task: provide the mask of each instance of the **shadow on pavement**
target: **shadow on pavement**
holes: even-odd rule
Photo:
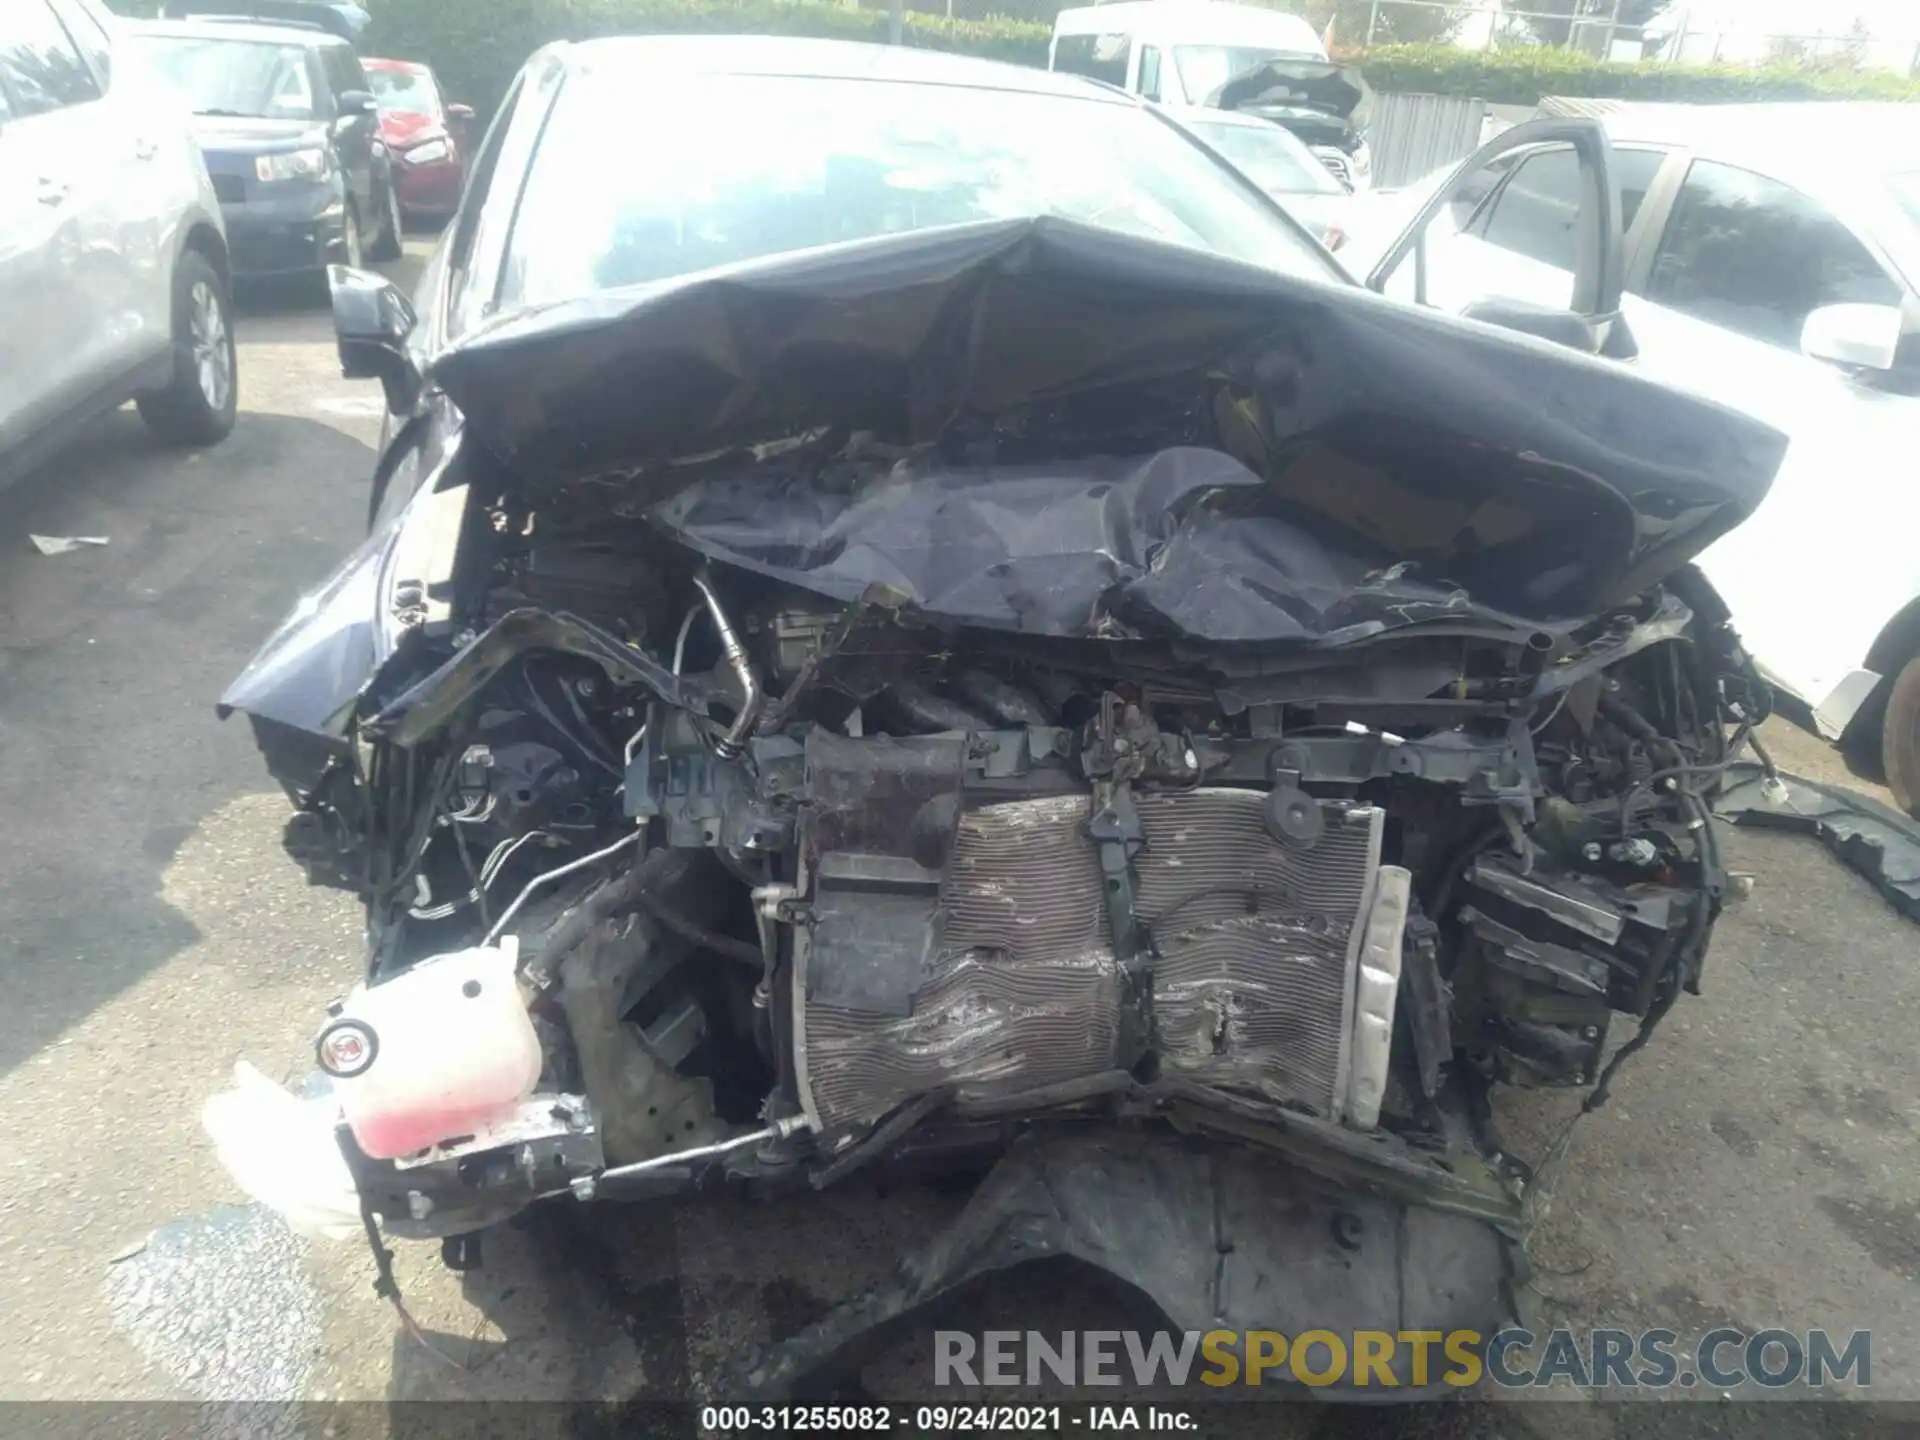
[[[0,1072],[9,1070],[194,940],[198,931],[159,892],[169,861],[206,815],[239,793],[269,788],[244,723],[217,723],[212,703],[300,593],[323,578],[361,531],[369,448],[319,421],[244,412],[228,441],[200,452],[159,448],[129,409],[107,416],[57,459],[0,495],[0,727],[7,761],[0,769],[0,906],[9,942],[0,980]],[[108,536],[109,545],[47,558],[28,545],[27,533]]]

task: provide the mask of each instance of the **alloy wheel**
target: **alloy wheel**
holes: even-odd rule
[[[202,279],[193,286],[190,299],[190,337],[199,388],[208,407],[216,412],[224,409],[232,391],[234,360],[223,302],[212,284]]]

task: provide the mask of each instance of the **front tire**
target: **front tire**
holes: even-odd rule
[[[1897,674],[1888,696],[1881,734],[1884,769],[1888,786],[1900,807],[1920,818],[1920,656],[1916,656]]]
[[[173,328],[174,377],[165,390],[139,397],[136,404],[144,421],[160,439],[171,444],[197,446],[217,443],[233,430],[237,409],[237,366],[229,288],[204,253],[191,250],[183,255],[174,275],[172,318]]]

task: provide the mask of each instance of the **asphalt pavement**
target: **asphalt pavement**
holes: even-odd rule
[[[361,534],[379,405],[372,385],[339,379],[325,311],[269,302],[241,320],[241,416],[231,440],[207,452],[162,452],[129,409],[106,418],[66,455],[0,497],[0,1121],[0,1400],[604,1398],[704,1395],[733,1347],[790,1331],[883,1272],[959,1200],[922,1187],[852,1189],[763,1207],[721,1198],[635,1208],[556,1206],[489,1237],[483,1268],[462,1279],[443,1270],[432,1246],[401,1246],[400,1279],[422,1340],[373,1295],[365,1246],[298,1240],[239,1194],[215,1163],[197,1114],[240,1056],[297,1084],[316,1017],[358,974],[358,914],[345,896],[308,887],[278,847],[285,802],[270,788],[243,723],[217,723],[212,702],[269,630]],[[1920,934],[1813,841],[1733,831],[1729,862],[1756,875],[1755,893],[1718,931],[1701,998],[1685,1001],[1617,1085],[1612,1105],[1580,1124],[1531,1254],[1544,1317],[1581,1325],[1872,1330],[1876,1397],[1920,1398],[1920,1107],[1913,1056],[1920,995]],[[989,1289],[940,1321],[953,1328],[1058,1329],[1123,1322],[1129,1299],[1081,1276],[1034,1273]],[[1674,1434],[1669,1405],[1608,1414],[1576,1402],[1537,1410],[1473,1404],[1436,1423],[1444,1433]],[[878,1398],[925,1398],[933,1350],[928,1326],[906,1334],[869,1364],[863,1383]],[[1571,1099],[1517,1096],[1502,1118],[1521,1153],[1539,1153],[1562,1129]],[[1247,1432],[1411,1434],[1413,1421],[1297,1410]],[[1843,778],[1836,756],[1777,721],[1773,747],[1788,767]],[[28,546],[27,533],[108,536],[109,544],[48,558]],[[1794,1431],[1841,1434],[1840,1407],[1823,1407]]]

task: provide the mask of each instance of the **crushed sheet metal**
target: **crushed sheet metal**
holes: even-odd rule
[[[713,483],[673,536],[761,559],[797,555],[803,572],[854,567],[820,565],[838,543],[829,521],[848,506],[821,490],[823,458],[791,449],[796,436],[861,432],[916,452],[921,527],[882,532],[876,510],[850,539],[925,573],[961,534],[986,551],[1005,540],[1006,467],[1154,453],[1183,438],[1231,456],[1266,484],[1265,501],[1320,541],[1278,553],[1289,596],[1314,581],[1326,553],[1411,564],[1486,603],[1540,620],[1590,616],[1643,590],[1722,536],[1762,502],[1785,450],[1785,437],[1758,421],[1653,382],[1630,368],[1373,295],[1048,216],[947,227],[775,257],[685,279],[514,312],[473,331],[432,363],[433,378],[464,416],[469,437],[506,462],[519,499],[536,509],[554,489],[591,476],[617,488],[630,515],[671,500],[696,477]],[[1032,482],[1020,521],[1044,528],[1059,477]],[[784,529],[749,541],[753,508],[778,504]],[[1086,504],[1072,506],[1069,552],[1086,556]],[[1067,484],[1078,497],[1100,482],[1081,472]],[[972,494],[987,479],[1001,482],[991,502]]]
[[[1746,762],[1728,771],[1728,783],[1715,803],[1716,814],[1737,824],[1816,834],[1837,857],[1868,879],[1906,917],[1920,922],[1920,822],[1853,791],[1781,773],[1782,785],[1770,794],[1762,767]]]

